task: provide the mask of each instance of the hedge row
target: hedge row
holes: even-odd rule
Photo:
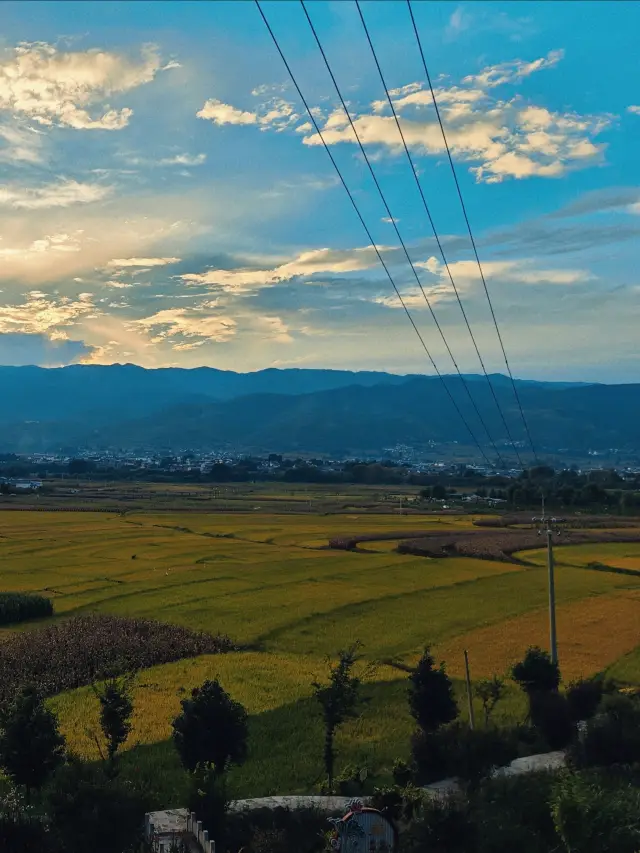
[[[15,592],[0,592],[0,625],[7,625],[26,621],[32,619],[38,619],[53,615],[54,609],[52,601],[46,597],[35,594]]]

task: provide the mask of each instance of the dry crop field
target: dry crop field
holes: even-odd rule
[[[35,631],[69,617],[98,613],[157,620],[231,638],[239,650],[175,661],[140,671],[135,690],[135,721],[125,760],[125,770],[162,780],[168,803],[179,803],[182,794],[177,762],[170,740],[170,722],[187,690],[218,674],[224,687],[247,706],[251,715],[250,758],[245,766],[233,772],[234,791],[243,796],[314,790],[322,774],[322,736],[320,716],[311,695],[311,681],[323,675],[326,656],[358,639],[366,656],[377,663],[366,689],[370,698],[360,718],[348,724],[339,735],[339,767],[349,763],[367,767],[380,777],[389,773],[394,758],[406,756],[412,727],[406,704],[406,673],[393,663],[411,664],[429,642],[457,680],[462,674],[463,649],[469,649],[473,677],[504,673],[529,644],[547,645],[545,552],[539,549],[515,553],[513,561],[459,555],[431,557],[396,552],[400,540],[433,534],[448,540],[473,531],[472,516],[375,514],[344,511],[338,514],[268,512],[263,509],[249,513],[172,511],[94,512],[0,511],[0,592],[38,592],[53,599],[55,617],[0,629],[0,645],[18,632]],[[629,683],[640,683],[640,542],[594,541],[557,547],[557,593],[560,660],[565,680],[604,670]],[[51,698],[70,745],[85,757],[96,757],[97,701],[88,687],[79,687]],[[515,689],[502,706],[504,716],[522,713]],[[362,543],[354,550],[328,548],[329,540],[356,538]]]

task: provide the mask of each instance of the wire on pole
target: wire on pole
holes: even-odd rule
[[[411,0],[406,0],[427,81],[445,146],[449,163],[475,258],[504,360],[511,383],[513,392],[531,449],[536,462],[538,462],[538,456],[533,442],[528,424],[507,355],[482,266],[456,171],[447,137],[429,72],[423,47],[414,15]]]
[[[340,169],[337,164],[323,135],[316,119],[304,95],[261,6],[260,0],[254,0],[256,6],[298,94],[342,184],[347,194],[357,216],[363,227],[380,263],[384,270],[423,348],[444,388],[446,393],[470,436],[474,444],[489,467],[493,466],[479,442],[452,394],[443,376],[438,369],[434,360],[379,250]]]

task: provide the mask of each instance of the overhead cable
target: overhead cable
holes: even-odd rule
[[[259,0],[255,0],[256,6],[297,92],[302,102],[345,191],[378,259],[388,278],[404,311],[445,391],[471,438],[485,462],[491,467],[493,466],[453,396],[443,376],[440,372],[388,268],[378,248],[348,185],[324,137],[316,119],[304,95],[262,8]]]

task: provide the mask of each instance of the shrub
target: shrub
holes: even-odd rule
[[[575,733],[575,725],[572,719],[569,704],[565,696],[557,692],[532,692],[529,696],[531,722],[542,735],[550,748],[555,751],[564,748],[572,739]]]
[[[518,743],[514,733],[507,730],[491,729],[470,730],[464,723],[454,723],[435,732],[417,734],[413,741],[413,753],[417,771],[417,780],[421,785],[451,777],[457,777],[473,786],[483,778],[489,776],[495,767],[504,766],[518,756]]]
[[[93,690],[100,703],[100,725],[107,747],[107,757],[113,768],[117,751],[126,740],[131,730],[131,719],[133,712],[133,703],[131,695],[131,688],[134,676],[130,675],[121,678],[117,677],[108,678],[102,685],[93,684]]]
[[[420,818],[414,822],[404,834],[403,853],[425,853],[467,853],[476,849],[476,829],[468,802],[463,798],[452,796],[444,798],[426,799]]]
[[[505,685],[504,680],[496,675],[491,678],[483,679],[477,682],[474,687],[474,693],[481,701],[483,708],[484,721],[485,727],[489,725],[490,718],[498,702],[503,698],[505,691]]]
[[[370,806],[380,811],[395,823],[401,822],[406,823],[414,819],[420,812],[427,796],[424,790],[413,785],[406,786],[394,786],[375,789],[370,799]]]
[[[280,807],[273,809],[264,808],[243,812],[230,812],[227,819],[227,838],[223,850],[247,850],[247,853],[255,853],[256,848],[268,853],[269,849],[268,844],[279,844],[285,839],[287,846],[283,848],[288,853],[293,850],[297,853],[320,853],[325,850],[324,835],[328,825],[326,814],[310,808],[290,809]]]
[[[141,841],[142,817],[150,807],[149,801],[129,783],[119,778],[107,778],[100,765],[91,765],[74,761],[57,771],[47,792],[46,807],[52,823],[52,830],[65,853],[121,853],[125,850],[130,850]]]
[[[566,693],[567,700],[571,717],[575,722],[590,719],[596,712],[604,694],[604,683],[602,678],[580,679],[571,683],[568,687]]]
[[[416,668],[409,677],[410,684],[409,693],[409,700],[410,712],[423,732],[433,732],[441,726],[454,720],[458,714],[458,708],[455,701],[453,687],[442,662],[436,669],[434,659],[430,652],[427,646]]]
[[[595,773],[566,775],[558,784],[553,795],[552,812],[557,832],[567,850],[582,853],[636,853],[640,848],[640,824],[637,819],[640,812],[640,789],[627,784],[605,780]]]
[[[368,785],[369,776],[367,768],[358,768],[352,765],[347,765],[337,777],[335,781],[337,786],[338,793],[343,796],[352,797],[360,797],[370,793],[371,787],[370,781]]]
[[[196,814],[217,844],[221,844],[226,837],[227,825],[227,816],[230,803],[224,776],[216,773],[211,767],[200,767],[191,776],[188,803],[189,810]]]
[[[548,653],[538,647],[532,646],[527,651],[523,660],[513,666],[512,671],[512,677],[526,694],[554,691],[558,689],[560,682],[560,671],[558,665],[553,663]]]
[[[521,853],[547,853],[558,848],[559,844],[550,810],[551,791],[555,776],[547,771],[517,776],[499,777],[484,781],[473,798],[473,812],[478,831],[478,853],[504,853],[514,851]]]
[[[70,619],[49,627],[14,635],[0,644],[0,701],[12,697],[22,684],[33,684],[41,695],[48,696],[70,689],[91,684],[95,680],[193,656],[227,652],[235,648],[228,637],[213,635],[155,621],[96,614]]]
[[[588,721],[585,729],[569,749],[567,757],[570,765],[576,768],[583,768],[640,762],[640,708],[637,701],[618,695],[605,698],[602,704],[602,711]]]
[[[27,593],[0,592],[0,625],[6,625],[52,616],[54,612],[54,606],[50,599],[39,595]]]
[[[401,759],[395,759],[392,771],[392,775],[395,785],[401,787],[405,787],[413,781],[415,776],[415,766],[409,764],[405,761]]]
[[[54,846],[52,836],[46,823],[39,817],[35,815],[30,807],[26,804],[17,788],[11,786],[0,795],[0,850],[16,853],[54,853]]]
[[[24,785],[27,791],[27,800],[32,789],[39,789],[58,765],[64,760],[64,738],[59,734],[57,719],[51,711],[43,706],[43,702],[33,687],[26,687],[15,696],[13,701],[0,707],[0,765],[11,779],[18,785]]]

